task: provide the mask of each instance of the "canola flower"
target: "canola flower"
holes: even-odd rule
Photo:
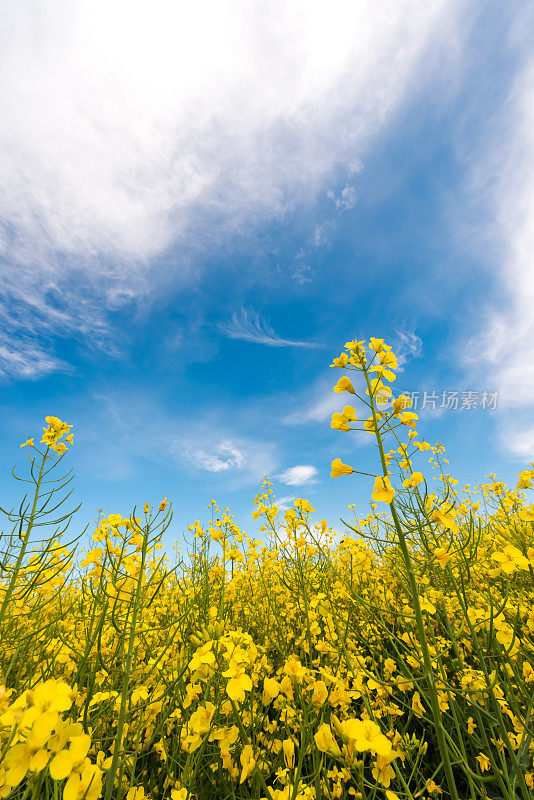
[[[513,490],[493,476],[476,488],[463,487],[447,471],[443,445],[424,441],[406,397],[392,395],[398,359],[384,340],[350,341],[330,365],[352,375],[336,383],[336,393],[348,392],[354,399],[331,417],[334,432],[362,431],[377,441],[378,463],[333,460],[331,477],[366,482],[371,503],[369,513],[353,515],[337,533],[304,497],[282,512],[267,478],[254,502],[261,538],[250,537],[228,510],[210,502],[208,521],[192,523],[186,556],[176,546],[173,564],[161,541],[173,518],[168,498],[142,503],[143,514],[101,513],[80,552],[65,528],[72,513],[46,501],[51,484],[68,499],[69,474],[47,484],[72,442],[71,426],[48,416],[41,443],[31,436],[21,445],[28,454],[33,492],[17,512],[4,512],[13,534],[2,537],[0,576],[0,799],[206,800],[231,796],[237,800],[318,800],[336,798],[528,800],[534,789],[534,732],[532,728],[534,677],[534,505],[527,496],[534,483],[534,464],[521,472]]]

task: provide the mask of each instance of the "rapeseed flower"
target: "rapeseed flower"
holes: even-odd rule
[[[350,466],[342,462],[340,458],[337,458],[332,461],[331,466],[331,477],[338,477],[344,475],[349,475],[353,473],[354,469]]]
[[[345,376],[340,378],[334,388],[334,392],[340,393],[346,391],[352,394],[355,394],[355,390],[350,379]]]
[[[424,477],[422,473],[416,471],[411,474],[408,478],[403,481],[402,485],[406,488],[414,488],[424,481]]]
[[[257,762],[253,756],[253,747],[248,743],[243,749],[240,758],[242,769],[239,782],[241,784],[251,775],[254,770]]]
[[[509,544],[504,547],[502,551],[496,552],[491,555],[492,560],[496,561],[501,571],[506,574],[509,575],[519,569],[524,570],[528,569],[529,565],[529,561],[518,548],[510,544]]]
[[[391,485],[389,477],[379,476],[375,478],[374,488],[371,496],[373,500],[382,502],[391,503],[395,494],[395,491]]]

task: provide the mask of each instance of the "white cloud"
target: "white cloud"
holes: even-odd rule
[[[333,392],[332,385],[328,385],[322,386],[316,385],[310,392],[306,393],[306,397],[312,397],[316,398],[311,403],[307,400],[298,404],[296,410],[287,415],[283,421],[288,425],[295,425],[304,424],[312,422],[323,422],[330,418],[333,412],[340,410],[340,403],[339,396]]]
[[[222,401],[201,407],[175,409],[172,413],[158,399],[158,393],[134,386],[129,389],[104,388],[93,396],[100,406],[98,426],[92,426],[104,438],[126,454],[164,463],[180,471],[190,472],[197,471],[217,474],[235,487],[255,485],[265,475],[272,475],[280,469],[277,443],[247,435],[251,427],[245,412],[236,415],[235,410],[224,406]],[[228,424],[221,424],[221,420],[226,420]]]
[[[332,413],[341,411],[344,406],[349,404],[354,406],[359,419],[369,417],[369,411],[358,398],[348,394],[341,395],[332,390],[340,375],[337,370],[333,370],[330,379],[320,379],[300,393],[298,398],[294,402],[294,409],[281,420],[287,425],[298,425],[312,423],[321,423],[330,422]]]
[[[394,351],[397,356],[399,369],[401,372],[403,367],[409,360],[421,356],[422,346],[422,340],[415,333],[415,331],[407,329],[399,329],[395,331],[399,343],[394,346]]]
[[[335,222],[328,220],[321,223],[316,224],[310,241],[310,246],[313,248],[317,248],[331,244],[330,236],[335,232],[336,228]]]
[[[18,339],[13,341],[7,336],[0,333],[0,377],[10,378],[36,379],[45,375],[69,367],[64,362],[44,350],[42,346],[30,339]]]
[[[334,204],[337,210],[341,211],[350,210],[356,205],[357,199],[357,192],[355,187],[351,185],[348,185],[344,187],[339,196],[336,196],[334,192],[330,190],[327,192],[327,196]]]
[[[275,503],[277,507],[280,511],[285,511],[292,507],[295,500],[295,496],[291,495],[292,496],[284,496],[280,498],[276,498]]]
[[[238,339],[254,343],[278,347],[290,346],[297,347],[318,347],[316,343],[291,340],[280,338],[256,310],[242,308],[239,313],[234,312],[230,321],[223,323],[219,323],[217,327],[225,335],[234,339]]]
[[[525,466],[528,466],[528,462],[534,461],[534,427],[532,424],[532,409],[511,409],[505,407],[500,412],[500,418],[499,441],[503,448],[509,453],[524,462]]]
[[[234,487],[255,484],[266,475],[272,475],[278,467],[276,447],[273,443],[241,436],[232,430],[224,439],[214,426],[205,425],[208,414],[204,420],[204,424],[191,425],[187,433],[184,428],[183,434],[172,437],[169,450],[177,467],[182,468],[187,467],[229,477]]]
[[[197,468],[212,472],[219,472],[234,469],[241,469],[245,460],[245,454],[230,441],[224,441],[219,444],[214,446],[208,450],[191,448],[186,449],[184,452],[185,457]]]
[[[317,469],[311,465],[298,465],[287,469],[278,475],[278,479],[284,484],[294,486],[308,485],[316,482],[316,478],[318,474]]]
[[[19,310],[19,324],[40,331],[58,316],[51,289],[56,286],[62,300],[62,326],[53,331],[97,332],[96,341],[106,340],[105,310],[129,298],[147,297],[166,282],[175,288],[193,274],[200,254],[217,246],[231,234],[248,235],[257,225],[313,201],[334,179],[340,166],[358,172],[361,152],[389,120],[419,77],[423,60],[426,78],[438,61],[441,72],[451,38],[456,37],[459,2],[411,0],[333,0],[329,4],[278,0],[266,7],[260,0],[181,0],[115,0],[55,0],[37,7],[29,0],[7,5],[0,34],[0,247],[2,292]],[[171,246],[178,247],[173,270],[155,259]],[[40,304],[40,319],[33,317],[34,304]]]
[[[315,274],[315,270],[309,265],[302,265],[295,269],[292,275],[292,280],[297,284],[301,285],[312,282]]]
[[[533,268],[534,236],[534,139],[534,59],[529,59],[518,73],[514,88],[504,109],[500,109],[492,140],[483,160],[479,163],[474,182],[476,188],[485,187],[493,204],[495,215],[491,222],[498,286],[498,306],[484,308],[478,323],[484,328],[468,343],[466,360],[471,370],[482,365],[486,385],[500,390],[501,438],[504,448],[517,455],[532,454],[532,433],[520,411],[534,408],[534,361],[532,357],[532,344],[534,340],[534,272]],[[514,421],[509,418],[508,410],[511,406],[519,411]]]

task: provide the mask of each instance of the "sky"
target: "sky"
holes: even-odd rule
[[[0,505],[17,506],[22,492],[10,469],[24,475],[28,457],[18,444],[40,432],[47,414],[74,425],[75,445],[65,457],[76,473],[73,501],[84,503],[74,523],[81,528],[103,512],[128,515],[134,505],[172,500],[175,515],[167,540],[182,539],[189,523],[208,520],[210,500],[229,508],[243,529],[256,535],[251,502],[267,474],[282,508],[303,496],[338,529],[350,503],[366,514],[372,478],[330,478],[330,462],[337,457],[363,471],[378,472],[377,452],[369,437],[330,429],[330,418],[347,400],[332,389],[341,372],[328,366],[349,339],[384,338],[401,358],[395,391],[417,393],[420,435],[446,444],[450,473],[473,486],[493,471],[509,483],[534,459],[534,214],[534,3],[448,0],[272,0],[123,1],[21,0],[3,5],[0,38],[0,398],[3,428]]]

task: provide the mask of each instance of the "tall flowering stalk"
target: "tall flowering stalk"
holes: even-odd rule
[[[452,764],[462,763],[471,785],[474,774],[465,760],[465,751],[453,741],[443,725],[442,702],[438,686],[443,686],[443,675],[440,671],[439,657],[432,657],[423,615],[422,588],[418,582],[410,549],[409,537],[418,536],[429,556],[445,570],[451,556],[448,548],[432,546],[431,539],[437,540],[440,532],[450,533],[453,538],[459,534],[454,501],[447,492],[440,503],[434,495],[421,494],[418,486],[424,482],[423,473],[414,470],[409,450],[412,445],[414,452],[431,448],[427,443],[415,441],[417,414],[407,410],[411,404],[410,398],[401,395],[395,399],[390,385],[396,378],[397,358],[383,339],[371,338],[366,352],[365,341],[348,341],[343,352],[330,366],[360,373],[364,380],[365,396],[358,394],[350,378],[343,375],[333,389],[339,393],[346,392],[358,398],[370,414],[360,429],[353,424],[358,421],[354,406],[346,406],[343,411],[332,415],[331,427],[343,431],[362,429],[375,436],[380,460],[380,474],[375,476],[372,500],[388,504],[395,535],[390,537],[391,545],[397,543],[401,553],[413,608],[418,640],[423,660],[426,695],[429,700],[436,739],[450,797],[459,800]],[[525,800],[530,796],[519,762],[502,721],[502,714],[492,692],[492,682],[476,639],[475,631],[453,575],[449,573],[479,654],[490,696],[500,719],[499,730],[514,768],[514,783]],[[413,500],[402,501],[403,517],[399,512],[390,468],[395,460],[406,476],[401,485],[406,493],[414,492]],[[331,477],[338,477],[360,472],[337,458],[331,464]],[[392,435],[398,447],[395,451],[385,451],[385,435]],[[409,444],[400,440],[399,430],[404,426],[408,429]],[[512,797],[499,774],[498,780],[506,796]],[[424,710],[417,698],[413,710],[421,715]],[[504,553],[500,557],[501,563],[510,563],[514,560]],[[529,563],[518,549],[516,559]],[[431,449],[439,453],[440,447]],[[531,473],[525,473],[527,481]]]

